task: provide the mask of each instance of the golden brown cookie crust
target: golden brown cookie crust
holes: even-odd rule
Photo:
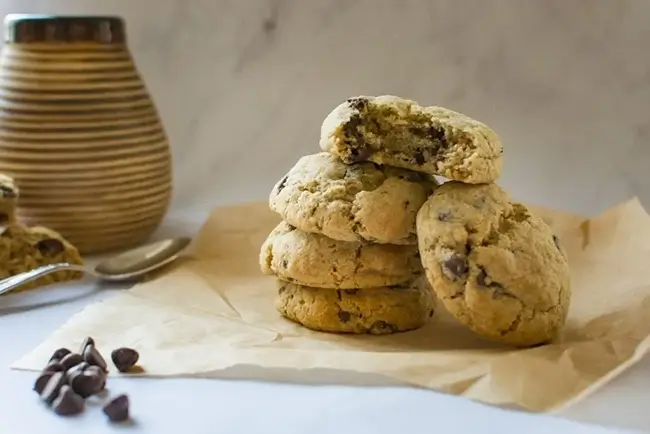
[[[417,218],[419,246],[428,279],[445,306],[457,319],[479,334],[500,342],[517,346],[531,346],[548,342],[558,336],[566,320],[571,294],[569,269],[566,254],[557,238],[541,219],[531,214],[525,206],[511,202],[507,194],[496,184],[476,185],[448,182],[439,187],[419,211]]]
[[[263,244],[260,254],[260,267],[265,274],[276,275],[279,279],[308,286],[343,289],[366,288],[395,285],[410,281],[423,274],[417,246],[382,244],[366,244],[333,240],[322,235],[307,233],[299,230],[285,222],[281,222],[271,233]]]
[[[323,152],[302,157],[290,171],[274,186],[269,199],[271,209],[277,212],[290,224],[305,232],[321,234],[336,240],[352,242],[367,242],[416,245],[415,220],[417,212],[437,184],[434,178],[422,173],[371,163],[359,163],[347,165],[331,154]]]
[[[435,297],[425,279],[398,286],[360,289],[335,289],[310,287],[286,282],[278,281],[278,294],[276,300],[276,309],[287,318],[313,330],[337,333],[372,334],[387,334],[413,330],[424,326],[434,314],[435,306]]]
[[[327,116],[321,126],[320,148],[337,156],[347,163],[369,161],[423,172],[473,184],[494,182],[500,175],[502,164],[502,144],[497,134],[485,124],[460,113],[441,107],[424,107],[413,101],[389,95],[375,97],[361,96],[349,99],[337,107]]]

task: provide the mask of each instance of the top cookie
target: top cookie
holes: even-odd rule
[[[371,163],[359,163],[347,165],[331,154],[323,152],[302,157],[292,169],[274,187],[270,196],[270,208],[281,215],[285,221],[303,231],[322,234],[330,238],[343,241],[368,241],[377,243],[406,244],[416,244],[415,218],[419,209],[437,184],[434,178],[422,173]]]
[[[557,238],[543,220],[531,214],[525,206],[511,202],[507,194],[495,184],[469,185],[456,182],[449,182],[440,186],[422,207],[417,216],[417,227],[420,255],[429,281],[448,311],[460,321],[479,334],[500,342],[517,346],[532,346],[550,341],[558,335],[566,320],[570,299],[570,278],[567,257]]]
[[[423,107],[412,101],[389,95],[374,97],[361,96],[349,99],[334,109],[325,119],[321,128],[320,148],[342,159],[346,163],[369,161],[423,172],[473,184],[493,182],[500,176],[502,162],[502,146],[498,135],[484,124],[459,113],[440,107]]]

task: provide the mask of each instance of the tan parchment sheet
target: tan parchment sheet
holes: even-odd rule
[[[197,237],[191,255],[163,275],[84,309],[51,335],[45,342],[13,364],[16,369],[40,370],[54,349],[62,346],[76,348],[85,336],[93,336],[104,354],[119,346],[131,346],[140,350],[142,367],[152,376],[190,376],[244,378],[322,383],[407,384],[444,391],[488,403],[515,406],[537,411],[558,410],[594,391],[649,352],[650,340],[650,218],[635,198],[591,220],[554,211],[533,208],[553,227],[569,253],[572,276],[573,296],[567,329],[561,342],[531,349],[515,350],[484,342],[451,320],[441,308],[429,325],[418,331],[389,336],[344,336],[312,332],[281,318],[274,308],[275,280],[259,272],[258,255],[260,245],[279,219],[261,203],[215,209]]]

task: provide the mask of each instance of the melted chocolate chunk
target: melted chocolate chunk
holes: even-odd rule
[[[288,179],[288,175],[285,175],[280,182],[277,188],[277,193],[280,193],[286,186],[286,185]]]
[[[9,221],[9,216],[5,213],[0,213],[0,225],[4,225],[8,223]]]
[[[424,156],[424,154],[421,149],[418,149],[414,151],[413,157],[416,163],[416,164],[420,165],[424,164],[426,160]]]
[[[37,250],[41,253],[45,255],[53,255],[58,254],[64,251],[64,247],[63,242],[59,240],[54,238],[47,238],[37,242],[35,246]]]
[[[362,123],[361,119],[359,115],[353,115],[344,125],[343,129],[348,141],[348,151],[349,155],[347,155],[344,162],[348,163],[352,163],[367,160],[371,153],[359,129],[359,127]]]
[[[350,98],[345,101],[350,105],[350,107],[358,111],[362,111],[366,108],[368,103],[368,99],[366,98],[360,97],[356,97],[354,98]]]
[[[495,289],[494,297],[497,298],[506,296],[510,295],[500,283],[493,281],[487,273],[483,267],[479,267],[479,272],[476,279],[476,282],[479,287],[490,288]]]
[[[439,127],[432,126],[427,129],[426,137],[431,140],[439,143],[439,148],[444,148],[448,147],[448,143],[447,143],[444,129]]]
[[[437,219],[440,221],[445,222],[450,220],[451,214],[449,211],[440,211],[439,213],[438,211]]]
[[[461,277],[466,274],[468,270],[468,266],[467,259],[463,256],[457,254],[453,254],[452,256],[447,259],[441,264],[444,273],[449,279],[455,280]]]
[[[3,198],[15,198],[18,196],[17,195],[15,190],[9,187],[4,185],[0,185],[0,194],[1,194]]]
[[[349,312],[342,310],[338,312],[338,316],[339,320],[343,323],[349,322],[351,318],[351,316],[350,312]]]

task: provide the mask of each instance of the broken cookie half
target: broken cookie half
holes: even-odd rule
[[[10,223],[0,228],[0,280],[46,265],[64,263],[82,265],[83,261],[77,249],[56,232],[50,229],[42,227],[29,227],[16,223]],[[14,291],[19,291],[48,285],[53,283],[80,279],[84,274],[80,272],[67,270],[54,272],[27,283]]]

